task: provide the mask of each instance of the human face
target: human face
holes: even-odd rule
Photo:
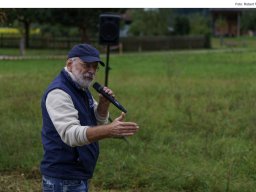
[[[71,71],[74,76],[76,81],[80,86],[84,88],[88,88],[91,84],[92,82],[95,78],[96,72],[98,68],[98,64],[97,62],[87,63],[82,62],[82,60],[78,58],[72,58],[72,66],[71,64],[72,71]]]

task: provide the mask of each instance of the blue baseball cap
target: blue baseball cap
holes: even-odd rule
[[[104,62],[102,62],[99,56],[100,54],[98,50],[97,49],[90,45],[85,43],[86,44],[80,44],[76,45],[70,50],[68,54],[68,58],[79,57],[83,62],[87,62],[89,63],[94,62],[98,62],[103,66],[105,66]]]

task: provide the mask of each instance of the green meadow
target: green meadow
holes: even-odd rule
[[[151,192],[155,191],[174,192],[254,192],[256,187],[256,55],[253,49],[232,49],[224,51],[204,50],[137,53],[110,56],[109,87],[113,89],[118,100],[128,110],[126,121],[136,121],[140,127],[139,133],[126,139],[110,139],[100,141],[101,152],[93,178],[90,182],[91,191],[140,192]],[[65,60],[33,59],[29,60],[0,60],[0,191],[41,191],[41,178],[39,170],[39,165],[43,154],[41,142],[41,116],[40,103],[41,97],[46,87],[65,65]],[[100,68],[97,77],[97,81],[104,85],[104,68]],[[111,105],[110,112],[113,119],[119,115],[120,111]],[[99,96],[92,89],[93,96]]]

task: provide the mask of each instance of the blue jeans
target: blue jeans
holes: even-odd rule
[[[88,186],[87,181],[81,180],[65,180],[57,178],[54,178],[46,176],[43,175],[42,182],[43,192],[88,192]]]

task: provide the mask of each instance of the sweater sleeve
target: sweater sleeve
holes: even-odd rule
[[[89,144],[89,142],[86,136],[86,131],[89,126],[81,126],[80,122],[78,118],[78,112],[75,108],[71,98],[67,93],[60,89],[55,89],[50,92],[49,93],[46,99],[46,108],[51,119],[55,127],[63,142],[72,147],[86,145],[84,144]]]
[[[106,117],[103,117],[98,114],[97,110],[98,104],[96,100],[94,99],[93,98],[94,102],[94,112],[98,125],[103,125],[108,123],[109,121],[108,122],[109,116],[109,111]]]

